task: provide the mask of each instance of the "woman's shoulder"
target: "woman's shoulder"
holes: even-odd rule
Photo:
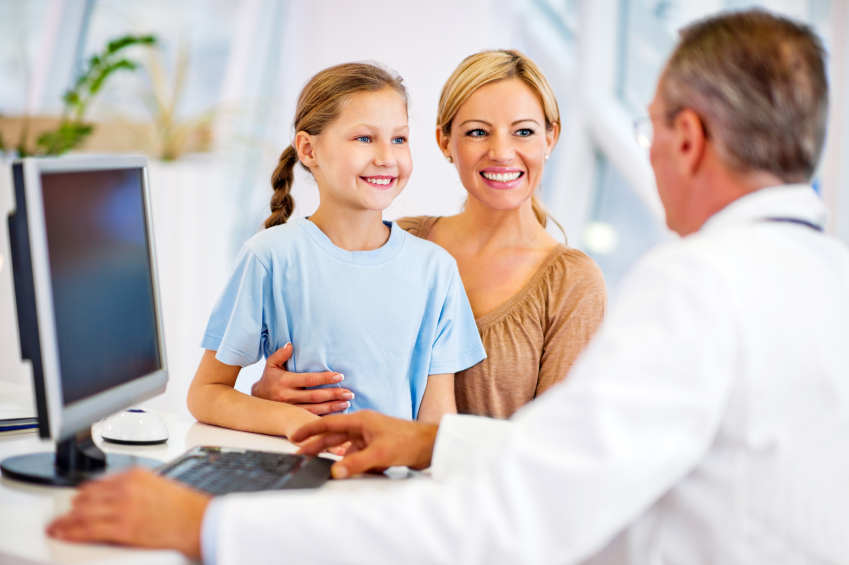
[[[409,216],[395,220],[399,227],[412,235],[425,239],[433,224],[440,217],[428,216]]]
[[[404,245],[408,258],[413,258],[414,261],[428,267],[429,270],[434,268],[441,272],[446,269],[452,271],[457,269],[457,263],[453,256],[440,246],[408,230],[403,233],[405,240]],[[403,228],[398,221],[399,227]]]
[[[546,293],[550,301],[561,304],[565,307],[567,302],[594,297],[602,303],[606,302],[606,288],[602,271],[594,260],[579,250],[562,245],[558,245],[551,253],[547,269],[540,281],[540,290]]]
[[[595,261],[582,251],[561,244],[555,247],[552,251],[552,276],[585,276],[594,279],[603,278],[602,272]]]

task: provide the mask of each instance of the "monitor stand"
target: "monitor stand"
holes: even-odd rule
[[[73,487],[84,481],[95,478],[107,472],[113,472],[136,466],[152,469],[161,466],[163,462],[141,457],[112,454],[105,454],[94,442],[91,436],[91,429],[76,433],[73,437],[58,443],[55,452],[28,454],[5,459],[0,465],[4,477],[20,481],[45,485]]]

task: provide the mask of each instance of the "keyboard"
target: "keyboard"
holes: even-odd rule
[[[230,493],[318,487],[329,479],[332,460],[319,457],[218,447],[200,446],[192,449],[176,460],[158,469],[160,474],[211,495],[221,495]]]

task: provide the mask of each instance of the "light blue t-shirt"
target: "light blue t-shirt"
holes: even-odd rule
[[[385,222],[392,232],[386,244],[377,250],[352,252],[336,247],[318,227],[307,219],[299,219],[257,233],[242,247],[229,280],[212,313],[201,346],[216,351],[216,358],[227,365],[248,366],[291,342],[294,350],[287,369],[293,372],[335,371],[345,375],[342,385],[356,394],[348,411],[370,409],[399,418],[416,419],[429,374],[455,373],[482,361],[486,356],[454,259],[439,246],[406,233],[396,223]]]

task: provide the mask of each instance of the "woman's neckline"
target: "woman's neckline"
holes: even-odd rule
[[[508,315],[518,303],[522,302],[531,292],[535,290],[553,262],[565,250],[569,248],[559,242],[549,252],[529,280],[520,290],[494,309],[475,320],[479,330],[487,329]],[[427,216],[421,224],[419,231],[419,238],[426,239],[435,224],[442,216]]]

